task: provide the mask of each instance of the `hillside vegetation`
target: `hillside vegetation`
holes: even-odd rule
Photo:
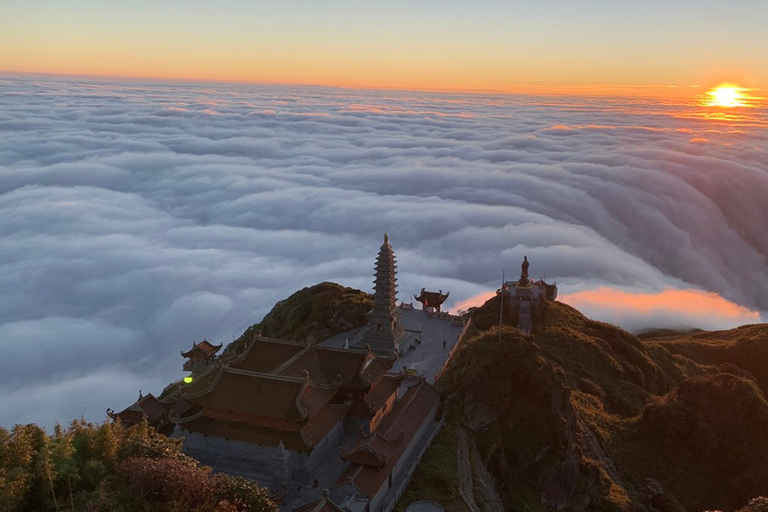
[[[651,333],[641,336],[644,341],[658,344],[672,353],[682,355],[689,359],[704,364],[718,366],[722,372],[733,372],[739,375],[748,377],[753,376],[765,395],[768,395],[768,325],[763,324],[741,326],[735,329],[723,331],[684,333]]]
[[[127,429],[119,422],[96,425],[83,421],[75,421],[66,429],[57,426],[51,436],[35,425],[17,425],[10,431],[0,428],[0,512],[86,511],[91,512],[173,512],[185,510],[200,512],[277,512],[277,507],[270,499],[266,491],[253,482],[240,478],[212,474],[210,469],[181,453],[181,440],[173,440],[157,433],[145,423]]]
[[[256,334],[267,337],[304,342],[310,335],[320,341],[349,330],[366,325],[368,321],[366,314],[373,306],[373,296],[364,292],[329,282],[325,282],[299,290],[286,299],[279,301],[267,315],[259,323],[252,326],[237,340],[226,347],[225,353],[240,350]]]
[[[448,427],[467,431],[479,456],[495,479],[500,499],[510,511],[671,511],[736,510],[757,496],[768,494],[768,405],[754,375],[766,367],[739,357],[745,352],[757,358],[767,347],[766,326],[750,326],[725,333],[693,333],[681,339],[644,341],[614,326],[590,320],[562,303],[546,303],[531,335],[522,334],[509,318],[498,332],[498,298],[471,312],[475,324],[482,332],[461,346],[436,385],[450,402]],[[410,488],[406,498],[419,498]],[[426,488],[422,495],[434,495],[434,490]],[[442,488],[457,488],[444,482]]]

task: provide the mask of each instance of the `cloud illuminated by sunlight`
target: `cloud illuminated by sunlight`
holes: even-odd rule
[[[465,311],[469,309],[469,308],[482,306],[484,303],[492,298],[497,294],[493,290],[488,292],[484,292],[477,295],[471,297],[456,304],[450,308],[450,311],[455,314],[461,311]]]
[[[706,329],[728,328],[749,323],[759,322],[761,318],[758,312],[725,299],[716,293],[692,289],[668,289],[658,293],[629,292],[607,287],[560,295],[559,300],[576,308],[589,317],[616,324],[631,330],[653,327],[694,327]]]
[[[737,326],[761,321],[760,313],[725,299],[716,293],[692,289],[669,289],[656,293],[630,292],[608,287],[601,287],[596,289],[579,291],[561,295],[558,300],[575,308],[590,318],[615,324],[631,331],[637,331],[649,328],[687,328],[694,327],[709,330],[732,328]],[[495,291],[481,293],[458,303],[451,308],[451,312],[456,313],[480,306],[496,295]]]

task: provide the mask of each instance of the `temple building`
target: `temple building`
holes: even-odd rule
[[[413,295],[414,299],[422,304],[422,309],[430,313],[434,313],[438,314],[441,313],[441,306],[449,296],[450,292],[443,294],[441,289],[439,292],[427,291],[423,288],[422,288],[419,296]]]
[[[107,415],[114,420],[119,420],[125,425],[129,427],[141,423],[145,418],[149,426],[154,427],[157,431],[168,435],[172,433],[174,428],[173,423],[169,420],[169,415],[174,405],[174,400],[160,400],[150,393],[144,396],[139,390],[139,396],[136,402],[123,410],[119,412],[115,412],[111,409],[107,409]]]
[[[425,447],[425,439],[437,431],[439,395],[423,378],[406,377],[406,372],[390,373],[396,355],[380,356],[372,351],[329,347],[312,341],[301,343],[254,336],[244,352],[226,361],[221,361],[181,390],[179,395],[189,406],[187,411],[172,418],[177,426],[176,436],[185,437],[184,452],[219,471],[254,478],[290,503],[299,504],[301,499],[314,496],[312,489],[329,488],[336,502],[352,502],[362,510],[375,511],[392,483],[405,483],[411,475],[404,468],[412,453]]]
[[[401,344],[406,337],[405,331],[401,323],[401,309],[397,306],[396,289],[396,259],[386,233],[376,261],[374,288],[374,305],[372,310],[368,312],[369,322],[369,327],[362,340],[362,344],[370,346],[373,351],[379,354],[397,354]]]
[[[195,407],[175,421],[187,433],[197,433],[276,447],[282,442],[285,447],[298,453],[311,453],[335,428],[339,436],[344,425],[349,431],[370,431],[378,421],[379,408],[389,401],[399,385],[392,386],[384,377],[394,362],[394,357],[384,358],[365,350],[345,350],[314,344],[254,337],[246,351],[195,380],[181,392],[182,397]]]
[[[407,473],[410,469],[407,463],[417,450],[425,450],[431,443],[430,436],[436,433],[432,426],[437,418],[440,401],[440,394],[425,381],[421,382],[409,388],[393,409],[380,424],[376,432],[361,436],[351,448],[341,452],[341,457],[350,463],[336,482],[331,496],[342,502],[349,496],[368,499],[370,511],[381,510],[383,504],[389,501],[388,496],[394,495],[400,486],[406,484],[410,477]]]
[[[182,357],[186,358],[183,368],[186,371],[191,372],[191,376],[194,380],[196,376],[210,368],[216,360],[216,353],[222,348],[223,344],[213,345],[205,339],[201,342],[196,344],[193,342],[192,348],[185,352],[181,352]]]
[[[554,301],[557,297],[557,289],[556,282],[550,285],[542,279],[534,282],[529,276],[528,271],[530,263],[525,255],[524,258],[520,278],[516,281],[510,281],[504,282],[500,291],[505,309],[505,313],[516,319],[520,330],[525,333],[530,333],[535,319],[540,318],[541,306],[545,300]]]

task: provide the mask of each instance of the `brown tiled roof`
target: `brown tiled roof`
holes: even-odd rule
[[[171,403],[159,400],[151,394],[141,395],[137,401],[122,411],[109,414],[113,418],[118,417],[125,425],[133,425],[141,422],[144,417],[147,416],[147,422],[151,425],[155,424],[166,416],[172,407]]]
[[[367,350],[358,350],[340,349],[319,345],[315,345],[302,354],[289,364],[280,369],[280,374],[296,376],[305,371],[309,372],[311,378],[316,381],[329,383],[333,382],[340,376],[342,380],[339,387],[347,389],[366,389],[377,382],[394,364],[395,358],[385,358],[378,356]]]
[[[150,394],[143,396],[136,404],[146,413],[150,424],[157,421],[167,414],[171,408],[171,404],[160,400],[150,393]]]
[[[415,435],[430,413],[439,402],[439,393],[423,379],[421,382],[410,388],[388,415],[384,418],[375,433],[369,436],[364,436],[348,451],[342,453],[342,457],[353,462],[345,471],[337,482],[336,486],[350,483],[359,489],[369,498],[373,497],[383,484],[405,450],[414,440]],[[368,465],[365,461],[373,462],[379,459],[384,461],[383,465]],[[376,456],[367,455],[367,452]]]
[[[343,459],[356,464],[380,468],[384,466],[386,461],[383,455],[369,446],[364,444],[363,446],[348,453],[342,455]]]
[[[193,344],[192,348],[186,352],[181,352],[181,355],[186,358],[211,358],[222,348],[223,344],[215,345],[212,344],[206,340],[204,340],[196,344]]]
[[[221,365],[213,378],[194,382],[182,392],[182,397],[190,403],[211,411],[216,410],[226,413],[248,417],[258,417],[271,418],[289,422],[303,421],[317,413],[336,393],[338,386],[318,384],[306,377],[296,378],[265,374],[238,369]]]
[[[302,343],[259,337],[254,337],[244,354],[230,362],[231,367],[255,372],[266,373],[271,373],[285,363],[308,347]]]
[[[335,504],[328,496],[327,491],[323,491],[323,495],[320,499],[312,501],[303,505],[293,508],[293,512],[344,512],[342,508]]]
[[[439,306],[449,297],[450,292],[443,294],[440,292],[426,291],[422,288],[421,293],[418,297],[414,295],[414,299],[422,303],[426,306],[435,307]]]
[[[391,369],[396,359],[394,355],[389,357],[379,356],[369,351],[362,370],[362,380],[369,383],[375,382],[379,379]]]
[[[395,393],[402,383],[405,378],[405,371],[398,374],[386,374],[378,381],[373,389],[365,396],[364,400],[372,412],[382,407],[391,396]]]
[[[301,429],[303,437],[308,446],[314,446],[324,438],[337,424],[343,420],[350,405],[350,401],[343,404],[334,405],[328,404],[305,425]]]
[[[256,337],[243,355],[230,362],[231,367],[254,372],[271,373],[291,377],[302,377],[306,371],[312,380],[318,383],[330,384],[335,382],[339,375],[342,379],[341,387],[347,389],[366,389],[376,382],[393,366],[395,358],[378,356],[366,350],[358,350],[342,349],[313,344],[306,344],[260,337]]]
[[[185,414],[191,409],[195,407],[194,405],[189,403],[182,397],[180,393],[176,393],[170,397],[168,401],[171,403],[171,418],[181,416]]]
[[[141,421],[145,418],[145,414],[137,407],[132,406],[118,413],[112,413],[113,420],[115,418],[119,418],[124,425],[129,426],[135,425],[142,422]]]

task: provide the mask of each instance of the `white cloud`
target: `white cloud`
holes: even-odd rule
[[[531,274],[556,280],[565,294],[606,286],[651,293],[669,289],[705,289],[750,309],[768,310],[768,226],[764,223],[768,193],[768,130],[757,109],[735,126],[702,118],[698,107],[637,101],[560,99],[244,85],[150,84],[0,76],[0,328],[2,347],[18,358],[14,371],[0,375],[0,388],[15,390],[0,397],[0,426],[32,416],[47,425],[78,409],[80,391],[64,394],[57,378],[86,385],[122,368],[121,384],[95,394],[97,418],[106,407],[120,408],[137,390],[154,391],[182,374],[179,352],[197,338],[228,342],[295,290],[327,279],[370,290],[373,261],[384,232],[389,232],[400,264],[400,297],[406,299],[422,287],[450,289],[453,305],[497,286],[502,267],[513,276],[524,253],[531,258]],[[70,404],[63,410],[45,409],[33,414],[20,398],[26,391],[47,404],[51,396]],[[696,138],[707,138],[707,144],[690,144]]]

